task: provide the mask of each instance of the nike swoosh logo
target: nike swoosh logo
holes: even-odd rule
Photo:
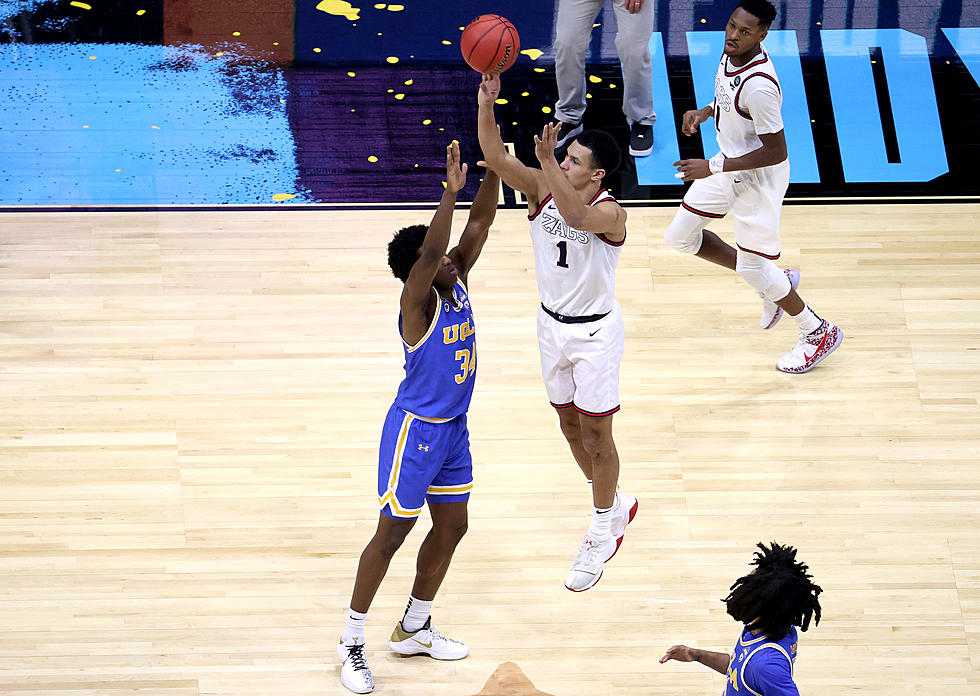
[[[600,329],[598,329],[590,333],[589,334],[590,337],[592,337],[601,330],[601,326]]]
[[[412,639],[421,646],[427,648],[431,648],[432,646],[431,640],[429,643],[424,643],[416,639]]]

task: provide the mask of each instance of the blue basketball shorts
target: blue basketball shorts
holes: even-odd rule
[[[418,517],[425,503],[434,504],[467,501],[473,485],[472,462],[469,446],[466,413],[448,421],[436,422],[422,419],[399,408],[393,404],[388,412],[382,432],[379,453],[378,480],[378,497],[382,512],[391,518],[408,519]]]

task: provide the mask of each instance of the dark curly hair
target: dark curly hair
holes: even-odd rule
[[[618,169],[621,159],[621,151],[613,136],[603,130],[587,129],[574,138],[583,147],[590,149],[593,165],[598,169],[604,169],[607,176]]]
[[[736,8],[740,7],[757,18],[760,27],[768,29],[774,20],[777,14],[776,8],[772,3],[767,0],[741,0]]]
[[[388,263],[394,275],[403,282],[407,281],[410,272],[418,258],[418,252],[422,245],[428,229],[428,225],[420,224],[405,227],[397,231],[388,246]]]
[[[821,609],[817,598],[823,589],[812,583],[807,564],[796,561],[797,550],[790,546],[782,546],[773,541],[770,548],[761,543],[757,544],[762,552],[755,552],[752,564],[757,567],[753,572],[738,579],[730,588],[731,592],[723,601],[726,605],[728,614],[751,630],[760,631],[773,640],[779,640],[789,633],[791,626],[799,626],[803,632],[808,629],[812,616],[815,624],[819,624]]]

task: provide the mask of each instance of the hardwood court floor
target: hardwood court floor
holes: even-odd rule
[[[526,219],[521,211],[502,210],[471,282],[480,349],[478,384],[469,420],[477,480],[468,532],[433,611],[437,627],[471,645],[471,657],[457,663],[393,658],[384,645],[410,590],[415,550],[427,526],[425,515],[392,565],[368,620],[369,658],[382,696],[466,696],[476,693],[499,664],[514,660],[539,690],[558,696],[621,694],[692,696],[719,693],[723,678],[696,665],[656,663],[673,642],[729,651],[739,631],[719,603],[761,539],[795,544],[823,589],[824,622],[802,636],[796,673],[804,693],[965,695],[980,692],[980,243],[977,205],[786,207],[783,262],[802,268],[801,292],[816,311],[841,325],[847,338],[838,352],[807,376],[784,376],[773,363],[796,339],[790,319],[766,334],[758,329],[759,300],[735,276],[667,248],[660,237],[674,210],[633,208],[617,282],[628,333],[615,431],[623,463],[621,485],[640,499],[640,513],[598,587],[581,595],[565,591],[562,579],[588,522],[589,496],[548,407],[538,371],[534,316],[537,302]],[[218,696],[343,694],[335,652],[357,559],[376,522],[375,474],[378,431],[401,375],[402,354],[395,326],[399,285],[385,267],[385,245],[396,226],[428,220],[432,212],[316,212],[5,214],[0,248],[0,692],[5,694]]]

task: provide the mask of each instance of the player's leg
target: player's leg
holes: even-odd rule
[[[566,579],[566,588],[575,591],[582,591],[590,588],[599,580],[604,564],[616,553],[626,526],[636,512],[636,500],[617,491],[621,463],[612,433],[613,414],[619,410],[619,367],[623,354],[624,328],[619,304],[601,321],[576,326],[569,338],[567,350],[572,361],[575,384],[575,408],[578,413],[583,449],[589,458],[593,474],[593,517],[578,554]]]
[[[566,439],[575,460],[590,485],[593,481],[593,467],[591,457],[584,447],[582,439],[582,431],[580,415],[572,403],[562,407],[556,406],[561,431]]]
[[[653,27],[654,2],[643,3],[639,12],[632,14],[625,8],[625,0],[613,0],[617,29],[615,43],[622,66],[623,78],[623,112],[631,129],[631,134],[629,150],[631,155],[643,157],[651,153],[653,146],[653,125],[656,119],[653,102],[652,83],[652,60],[649,45]]]
[[[602,0],[560,0],[556,19],[554,44],[556,80],[559,96],[555,108],[555,118],[568,126],[560,130],[558,148],[568,144],[568,140],[582,130],[581,124],[586,107],[586,95],[585,56],[591,37],[593,24],[602,4]]]
[[[767,315],[773,305],[779,308],[767,324],[773,326],[778,319],[778,310],[783,310],[793,318],[800,330],[798,341],[792,350],[777,361],[777,368],[785,372],[798,373],[807,372],[837,348],[844,338],[838,327],[822,319],[810,309],[796,291],[799,276],[778,268],[771,262],[780,257],[780,222],[782,201],[789,181],[789,164],[784,163],[743,173],[741,185],[736,188],[736,199],[732,209],[740,275],[758,291],[764,303],[760,324],[766,325]]]
[[[420,487],[417,482],[417,464],[412,460],[422,452],[416,450],[420,425],[426,425],[392,404],[386,417],[379,448],[378,485],[378,498],[382,508],[376,532],[363,551],[360,558],[350,605],[345,622],[345,628],[338,646],[338,653],[342,662],[341,679],[344,686],[356,693],[369,693],[375,686],[365,655],[364,627],[369,608],[387,571],[390,561],[412,528],[423,506],[427,480]]]
[[[393,630],[389,645],[396,652],[407,655],[426,654],[438,659],[449,660],[461,659],[468,654],[468,647],[463,643],[444,637],[432,626],[430,614],[433,601],[446,575],[456,548],[467,530],[467,504],[473,484],[472,459],[470,454],[468,433],[465,414],[449,422],[439,425],[440,437],[430,448],[430,455],[435,450],[445,463],[433,476],[427,488],[426,496],[432,521],[432,527],[422,543],[417,557],[415,581],[402,619]]]
[[[664,234],[665,240],[670,246],[684,253],[689,253],[732,270],[736,270],[736,253],[734,248],[726,243],[714,233],[704,228],[712,221],[722,219],[730,208],[731,182],[723,174],[705,178],[693,182],[674,218]]]

